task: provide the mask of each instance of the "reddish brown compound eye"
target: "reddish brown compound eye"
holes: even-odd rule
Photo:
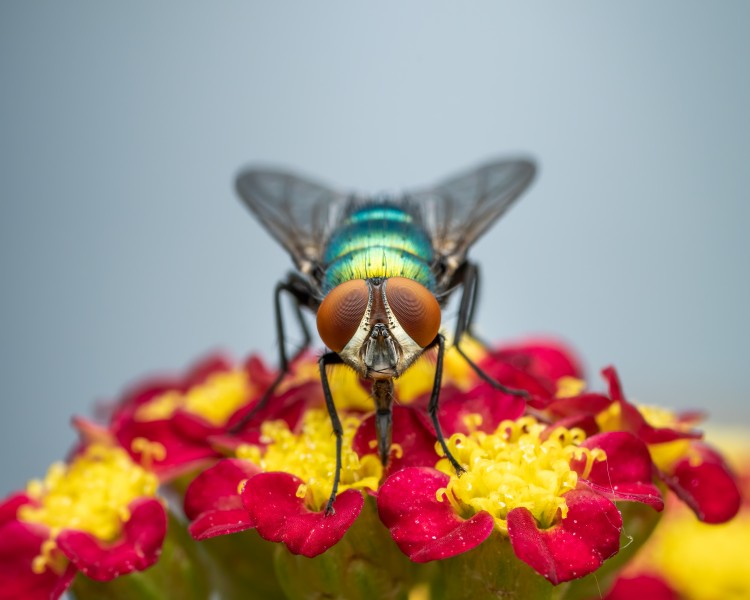
[[[434,295],[425,287],[413,280],[401,277],[394,277],[386,280],[385,285],[385,296],[392,312],[407,334],[420,346],[424,348],[434,340],[439,330],[441,319],[441,309]]]
[[[345,282],[339,285],[329,292],[319,307],[317,315],[317,328],[323,342],[333,351],[340,352],[353,337],[367,309],[369,300],[369,292],[367,284],[364,280],[359,279]]]

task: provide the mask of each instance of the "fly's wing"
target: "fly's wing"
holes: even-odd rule
[[[409,194],[408,199],[420,213],[425,227],[430,235],[436,258],[442,270],[438,275],[438,288],[444,290],[450,283],[452,276],[465,260],[469,248],[512,204],[533,180],[536,168],[534,163],[526,158],[492,162],[449,179],[434,187]]]
[[[308,276],[316,283],[320,282],[322,266],[322,254],[331,231],[346,209],[349,201],[346,195],[310,180],[286,172],[258,169],[247,169],[239,174],[236,181],[236,189],[243,201],[275,239],[288,251],[300,272]]]

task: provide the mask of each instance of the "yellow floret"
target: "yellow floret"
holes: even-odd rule
[[[256,462],[264,471],[282,471],[295,475],[304,482],[304,488],[299,489],[297,494],[303,494],[309,507],[314,510],[321,510],[329,498],[334,477],[336,448],[330,420],[327,413],[319,408],[306,411],[300,434],[290,431],[286,423],[282,421],[265,422],[262,427],[262,441],[268,443],[264,453],[252,446],[243,446],[237,449],[237,456]],[[344,428],[341,478],[338,492],[351,488],[376,490],[382,474],[382,466],[375,455],[369,454],[360,459],[351,446],[353,437],[360,423],[358,417],[344,416],[341,420]]]
[[[90,446],[69,464],[57,463],[51,465],[44,480],[36,480],[29,483],[26,493],[37,502],[39,506],[25,505],[18,510],[18,518],[26,522],[46,525],[50,530],[50,538],[42,547],[40,556],[36,557],[33,566],[36,572],[42,572],[49,566],[56,570],[56,549],[54,538],[64,529],[71,529],[87,532],[104,541],[116,540],[122,530],[122,526],[130,517],[128,506],[134,500],[144,497],[152,497],[156,494],[158,483],[156,476],[134,463],[123,449],[95,444]]]
[[[515,421],[503,421],[492,435],[476,430],[467,435],[455,434],[447,441],[450,451],[466,471],[458,478],[446,458],[438,462],[438,469],[452,476],[448,486],[438,492],[439,499],[447,499],[458,513],[468,516],[482,510],[489,512],[494,517],[497,529],[507,534],[507,514],[515,508],[524,507],[528,509],[542,528],[552,526],[559,511],[563,519],[567,513],[567,507],[563,494],[575,488],[579,475],[569,467],[573,458],[586,458],[586,474],[595,461],[605,459],[604,451],[581,448],[580,444],[586,437],[581,429],[556,428],[546,440],[539,438],[546,426],[537,422],[533,417],[525,417]]]

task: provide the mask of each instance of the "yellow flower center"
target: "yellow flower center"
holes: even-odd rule
[[[18,518],[22,521],[46,525],[50,530],[50,538],[42,547],[42,552],[35,560],[33,567],[36,572],[43,572],[48,565],[57,571],[54,538],[64,529],[73,529],[90,533],[104,541],[114,540],[121,532],[123,523],[130,518],[128,505],[138,498],[155,496],[159,482],[155,476],[134,463],[123,449],[95,444],[90,446],[69,464],[57,463],[51,465],[44,480],[32,480],[27,487],[27,494],[37,502],[39,506],[25,505],[18,510]]]
[[[467,471],[458,477],[445,457],[438,464],[436,468],[452,476],[447,487],[438,491],[438,499],[446,498],[460,514],[468,516],[482,510],[489,512],[494,517],[497,529],[507,534],[507,514],[518,506],[527,508],[542,528],[552,526],[559,511],[563,519],[567,513],[567,506],[562,494],[576,488],[578,474],[569,467],[573,458],[585,458],[586,465],[583,477],[587,476],[594,462],[606,458],[603,450],[582,448],[580,444],[585,438],[585,433],[579,429],[556,428],[544,441],[540,437],[546,426],[537,422],[533,417],[525,417],[515,421],[503,421],[492,435],[476,430],[467,435],[455,434],[447,441],[450,452]]]
[[[323,409],[313,409],[306,412],[300,434],[291,431],[283,420],[263,423],[261,440],[268,444],[264,452],[254,446],[241,446],[237,451],[237,456],[253,461],[265,471],[283,471],[299,477],[304,483],[298,491],[298,496],[305,498],[308,506],[314,510],[322,510],[330,495],[335,471],[336,445],[329,417]],[[351,446],[354,435],[361,421],[353,416],[344,416],[341,420],[344,428],[341,478],[338,492],[351,488],[361,489],[365,488],[376,489],[382,474],[382,466],[375,455],[368,454],[360,459]]]
[[[177,409],[181,408],[187,411],[200,416],[212,424],[218,426],[225,424],[231,415],[251,398],[254,394],[254,389],[245,371],[241,370],[215,373],[209,377],[202,384],[191,387],[187,392],[171,391],[163,393],[152,400],[139,407],[134,417],[140,421],[150,421],[170,418]]]

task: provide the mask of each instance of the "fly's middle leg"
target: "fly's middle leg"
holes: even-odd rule
[[[237,434],[266,406],[280,384],[289,371],[291,363],[307,349],[311,340],[309,329],[302,313],[302,306],[313,308],[315,304],[314,295],[307,282],[294,273],[290,273],[286,280],[278,282],[274,290],[275,325],[279,351],[279,372],[255,406],[230,428],[230,433]],[[293,309],[303,335],[303,341],[290,360],[287,355],[283,312],[281,302],[281,293],[285,293],[292,297]]]

